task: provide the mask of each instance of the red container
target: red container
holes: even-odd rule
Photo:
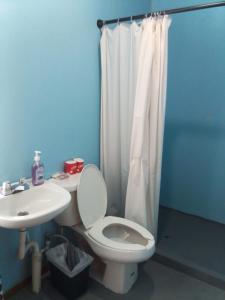
[[[77,165],[75,161],[73,160],[68,161],[64,162],[64,172],[67,173],[71,174],[75,174],[77,173],[76,169],[77,171]]]
[[[83,170],[84,166],[84,160],[80,158],[75,158],[75,159],[64,162],[64,172],[70,174],[74,174],[79,173]]]
[[[84,166],[84,160],[80,158],[75,158],[74,160],[76,163],[76,173],[79,173],[83,170]]]

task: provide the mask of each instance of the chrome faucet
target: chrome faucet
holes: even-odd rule
[[[3,196],[7,196],[12,194],[15,193],[21,192],[25,190],[29,189],[29,185],[26,181],[26,178],[21,178],[20,177],[19,182],[14,183],[10,183],[10,181],[7,181],[3,182],[1,189],[0,187],[0,192]]]

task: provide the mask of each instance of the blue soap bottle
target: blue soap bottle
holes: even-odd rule
[[[40,154],[41,156],[41,152],[39,151],[35,151],[34,162],[32,166],[32,183],[35,187],[36,186],[40,185],[44,183],[44,166],[41,161]]]

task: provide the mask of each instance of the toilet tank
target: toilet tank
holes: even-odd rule
[[[68,226],[70,227],[78,224],[81,222],[78,210],[77,201],[77,193],[78,192],[74,191],[69,193],[71,193],[71,200],[70,204],[66,210],[65,210],[59,215],[55,218],[56,223],[62,226]]]
[[[59,215],[55,218],[56,223],[62,226],[68,226],[70,227],[79,224],[81,221],[79,214],[79,212],[77,202],[77,187],[79,183],[80,175],[81,174],[77,174],[73,175],[69,175],[69,177],[65,179],[61,180],[55,179],[50,179],[50,181],[60,186],[70,192],[71,196],[71,200],[70,204],[66,210],[65,210]]]

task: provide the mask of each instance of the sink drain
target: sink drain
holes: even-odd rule
[[[18,212],[17,215],[18,216],[25,216],[29,215],[29,212],[27,211],[20,211],[22,212]]]

